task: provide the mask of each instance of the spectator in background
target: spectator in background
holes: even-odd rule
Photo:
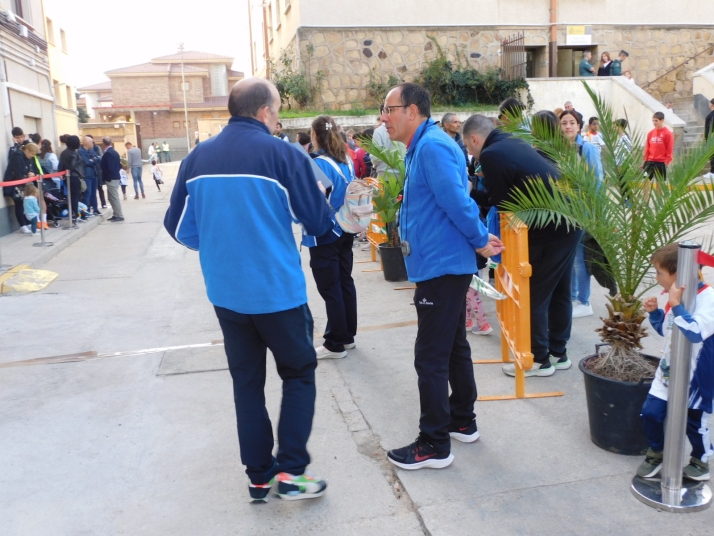
[[[101,215],[98,209],[97,202],[97,192],[98,182],[97,169],[101,164],[101,158],[93,151],[94,140],[88,136],[84,136],[82,145],[79,149],[79,153],[84,165],[84,178],[86,185],[86,189],[83,196],[82,201],[88,209],[93,211],[95,215]]]
[[[297,133],[297,140],[299,144],[303,147],[308,154],[312,152],[312,147],[310,135],[305,132],[301,131]]]
[[[40,150],[39,157],[40,163],[43,169],[43,174],[52,174],[57,172],[59,162],[57,157],[53,151],[51,141],[47,139],[42,139],[40,146]]]
[[[19,127],[14,127],[11,131],[12,136],[14,144],[9,150],[8,157],[15,151],[20,149],[24,145],[28,143],[25,137],[23,130]]]
[[[449,112],[442,116],[441,125],[444,131],[454,140],[461,150],[464,155],[466,165],[468,165],[468,152],[461,138],[461,134],[460,133],[462,124],[457,115],[454,113]]]
[[[3,178],[3,182],[8,182],[41,175],[42,171],[37,169],[34,157],[39,151],[37,145],[29,142],[23,145],[16,140],[21,136],[24,142],[24,134],[15,135],[16,146],[11,150],[7,168]],[[23,204],[24,192],[24,185],[16,186],[3,186],[3,195],[13,199],[15,215],[21,232],[25,234],[30,234],[29,220],[25,217]]]
[[[352,128],[346,131],[347,144],[353,151],[356,149],[356,145],[354,141],[354,138],[355,132]]]
[[[163,163],[163,152],[162,145],[157,143],[156,146],[156,155],[157,163]]]
[[[134,147],[131,142],[126,142],[125,146],[127,150],[128,167],[130,168],[133,180],[135,195],[134,199],[139,199],[139,191],[141,191],[142,198],[145,198],[144,187],[142,178],[143,164],[141,151],[138,147]]]
[[[673,157],[674,138],[671,131],[665,127],[664,123],[665,115],[661,112],[655,112],[652,119],[654,129],[649,132],[647,136],[644,155],[644,164],[643,168],[650,180],[656,177],[666,181],[667,167],[672,161]]]
[[[127,200],[126,190],[128,183],[128,177],[126,171],[126,166],[122,163],[120,171],[120,185],[122,192],[124,200]]]
[[[601,155],[602,149],[605,145],[605,142],[601,133],[600,132],[600,125],[598,117],[591,117],[589,120],[588,128],[586,132],[583,137],[586,141],[594,145],[600,155]]]
[[[120,180],[122,165],[118,152],[114,149],[111,137],[105,136],[102,140],[102,144],[104,151],[101,161],[102,174],[107,187],[108,199],[113,211],[113,216],[107,221],[114,222],[124,221],[123,213],[118,191]]]
[[[583,52],[583,58],[579,65],[579,76],[584,77],[591,77],[595,75],[595,70],[591,63],[592,55],[591,51],[587,50]]]
[[[363,178],[370,177],[372,176],[373,169],[373,165],[370,154],[364,149],[364,142],[371,141],[374,133],[374,129],[368,128],[361,132],[356,134],[354,138],[357,149],[356,154],[363,159],[365,166],[365,174]]]
[[[557,108],[553,110],[553,112],[557,119],[564,110],[563,108]]]
[[[278,122],[274,132],[274,136],[279,138],[286,142],[290,143],[290,139],[288,135],[283,132],[283,128],[282,123]]]
[[[629,71],[625,71],[624,75],[625,77],[628,81],[629,82],[635,85],[636,85],[636,82],[632,76],[631,72],[628,70]]]
[[[164,155],[165,161],[166,162],[171,162],[171,158],[170,145],[165,140],[162,145],[162,151]]]
[[[617,165],[620,166],[624,164],[626,157],[632,153],[632,142],[626,132],[628,125],[627,119],[619,119],[614,122],[618,132],[618,139],[615,148],[615,157]]]
[[[31,142],[36,144],[39,147],[42,140],[42,136],[38,133],[34,133],[29,135],[29,138]]]
[[[156,160],[156,143],[154,142],[149,146],[148,151],[148,157],[149,162]]]
[[[601,55],[601,65],[598,70],[597,76],[611,76],[611,72],[612,62],[610,56],[608,52],[603,52]]]
[[[82,158],[79,153],[80,143],[79,136],[71,135],[66,138],[67,147],[63,152],[59,160],[59,171],[67,171],[67,175],[63,176],[69,190],[71,199],[71,215],[72,221],[75,225],[79,216],[78,205],[80,200],[81,190],[81,179],[85,171],[85,166]]]
[[[511,122],[515,122],[521,126],[521,130],[530,131],[530,128],[527,124],[527,120],[524,116],[525,107],[518,99],[510,97],[504,100],[499,106],[499,112],[498,119],[501,124],[510,124]]]
[[[68,134],[64,134],[59,136],[59,140],[60,144],[56,152],[58,159],[62,157],[61,156],[62,152],[66,149],[66,143],[67,139],[69,136]]]
[[[629,55],[629,53],[624,50],[621,50],[618,56],[618,58],[613,61],[610,71],[610,76],[618,76],[622,75],[622,63],[626,60]],[[631,79],[631,75],[627,78]],[[629,71],[625,72],[629,74]]]
[[[382,117],[384,107],[383,103],[380,107],[380,126],[376,129],[374,131],[372,138],[373,143],[377,146],[386,149],[397,149],[403,158],[406,153],[406,145],[397,141],[392,141],[387,131],[386,125],[384,123]],[[383,174],[388,169],[386,164],[373,155],[371,155],[372,162],[378,176]]]
[[[104,191],[104,187],[105,183],[103,179],[101,164],[97,168],[97,190],[100,200],[101,208],[107,208],[106,200]],[[91,138],[93,144],[92,149],[99,158],[101,163],[103,152],[101,148],[95,141],[92,135],[88,134],[87,136]]]
[[[704,136],[705,142],[709,140],[709,138],[714,132],[714,99],[710,99],[709,105],[710,113],[706,116],[704,130]],[[714,179],[714,155],[710,161],[710,172],[705,175],[705,179],[706,178],[711,180]]]

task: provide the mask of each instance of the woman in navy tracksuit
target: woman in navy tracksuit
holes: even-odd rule
[[[357,327],[357,305],[355,285],[351,274],[353,265],[353,254],[352,250],[354,235],[346,232],[335,222],[332,230],[320,237],[303,235],[302,244],[310,248],[310,264],[318,291],[325,301],[327,318],[327,324],[324,335],[325,342],[323,346],[316,348],[317,359],[334,358],[344,358],[348,349],[355,348],[354,338]],[[330,116],[319,116],[312,124],[312,142],[317,154],[315,162],[332,182],[333,186],[328,196],[328,202],[334,211],[338,211],[343,204],[347,186],[354,178],[354,171],[343,141],[337,132],[337,126]]]

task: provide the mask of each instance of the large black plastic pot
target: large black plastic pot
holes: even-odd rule
[[[402,252],[401,247],[392,247],[380,243],[379,248],[384,277],[386,281],[394,282],[405,281],[407,280],[407,273],[404,258]]]
[[[641,409],[649,390],[653,378],[644,378],[637,382],[626,382],[610,379],[596,375],[586,368],[586,363],[597,356],[597,349],[602,345],[596,345],[596,353],[581,360],[578,366],[584,375],[584,379],[591,439],[595,445],[605,450],[619,454],[632,455],[644,454],[649,446],[643,431],[640,417]],[[654,357],[644,355],[648,359],[659,361]]]

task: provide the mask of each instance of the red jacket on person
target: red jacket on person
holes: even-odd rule
[[[654,129],[648,133],[645,147],[644,158],[644,162],[661,162],[667,164],[671,163],[673,156],[674,137],[671,131],[665,127],[661,129]]]
[[[355,174],[357,178],[365,178],[367,175],[367,168],[365,160],[366,151],[358,147],[354,152],[354,156],[353,161],[355,170]]]

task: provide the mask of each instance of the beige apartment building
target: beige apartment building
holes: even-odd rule
[[[0,0],[0,102],[2,133],[0,137],[0,171],[5,172],[9,149],[12,145],[11,129],[16,126],[21,127],[26,134],[39,133],[45,138],[56,140],[55,115],[55,101],[48,52],[48,45],[45,35],[45,18],[42,0]],[[18,228],[11,199],[0,196],[0,236]]]
[[[577,66],[585,49],[591,50],[595,59],[606,51],[615,56],[622,48],[631,54],[623,68],[630,70],[637,83],[658,99],[692,96],[692,74],[714,60],[714,3],[704,0],[681,0],[674,2],[603,0],[594,1],[572,0],[418,0],[362,0],[353,2],[314,0],[247,0],[251,24],[250,32],[253,75],[266,75],[266,60],[276,60],[284,49],[289,50],[300,67],[313,75],[319,70],[325,75],[320,99],[325,106],[335,109],[350,109],[354,104],[370,101],[366,86],[374,75],[385,80],[390,73],[405,81],[413,80],[423,66],[436,56],[437,50],[432,37],[452,60],[458,56],[474,68],[501,67],[504,55],[503,39],[523,33],[525,52],[525,72],[528,77],[577,76]],[[658,79],[669,70],[697,55],[693,60]]]
[[[69,37],[63,26],[63,22],[68,15],[67,9],[54,11],[50,10],[45,6],[44,15],[45,34],[47,39],[49,63],[55,99],[55,119],[57,136],[64,134],[78,134],[78,118],[75,88],[69,79],[68,65],[69,51]],[[52,140],[54,147],[58,144],[59,140]],[[52,3],[55,9],[60,6],[56,3]]]

